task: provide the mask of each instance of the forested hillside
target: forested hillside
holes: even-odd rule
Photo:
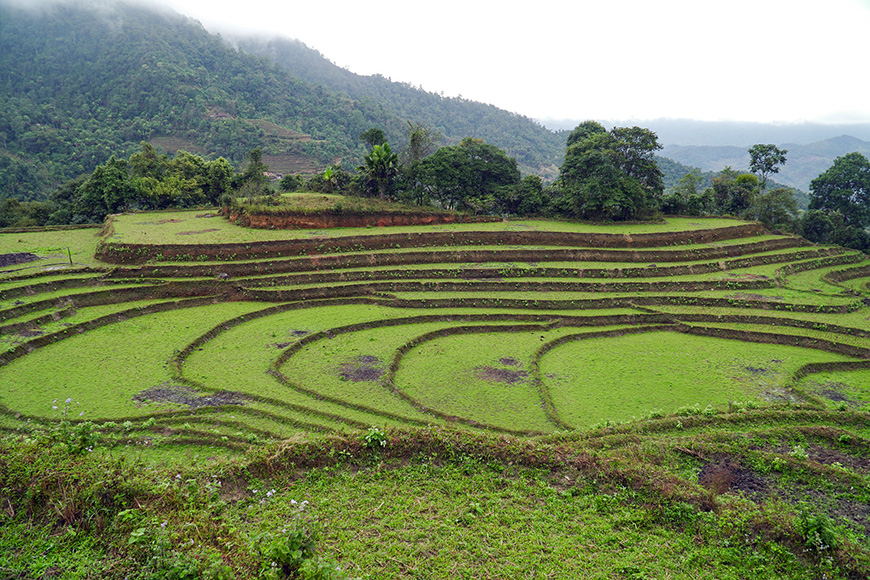
[[[471,135],[502,147],[518,159],[526,171],[555,176],[565,138],[530,120],[489,106],[458,99],[449,99],[378,77],[359,77],[336,67],[308,48],[303,49],[301,64],[293,65],[286,49],[294,42],[271,43],[273,57],[282,59],[282,66],[254,53],[252,43],[242,52],[220,37],[207,32],[198,22],[171,12],[123,4],[99,8],[67,4],[27,10],[0,4],[0,198],[41,199],[63,182],[92,170],[111,156],[125,157],[137,150],[141,141],[150,141],[167,150],[186,150],[212,158],[223,156],[238,166],[250,149],[261,146],[266,163],[281,172],[314,173],[337,161],[350,169],[360,163],[367,149],[358,136],[369,128],[379,127],[399,151],[404,145],[409,121],[429,126],[441,132],[445,145]]]
[[[526,172],[555,177],[563,153],[567,132],[553,132],[532,119],[502,110],[494,106],[464,99],[460,97],[447,97],[386,78],[380,75],[364,76],[355,74],[332,63],[317,51],[296,40],[276,38],[267,40],[248,37],[237,39],[239,47],[245,51],[269,57],[303,79],[348,94],[354,99],[369,100],[379,103],[403,117],[421,122],[440,131],[447,144],[455,144],[467,137],[479,138],[504,150],[517,161]],[[387,135],[393,139],[402,136]]]
[[[186,149],[214,157],[221,155],[238,164],[249,150],[260,145],[266,154],[298,159],[299,167],[321,167],[343,158],[352,165],[366,150],[357,135],[374,125],[400,131],[405,121],[378,105],[358,101],[303,81],[265,59],[237,51],[220,38],[205,31],[199,23],[176,14],[122,4],[99,10],[63,5],[32,11],[0,5],[0,196],[37,200],[61,182],[90,171],[113,155],[125,156],[138,149],[141,140],[158,140],[175,149]]]

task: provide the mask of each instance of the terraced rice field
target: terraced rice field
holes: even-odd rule
[[[289,437],[301,431],[346,431],[378,426],[448,425],[492,433],[544,434],[695,408],[714,413],[745,405],[807,404],[870,410],[870,259],[858,252],[812,245],[801,238],[767,233],[760,226],[724,219],[672,219],[660,224],[605,226],[528,220],[499,223],[318,231],[252,231],[208,214],[177,212],[120,216],[97,248],[96,230],[0,234],[0,254],[31,252],[40,259],[0,267],[0,427],[6,430],[68,418],[100,424],[123,444],[153,448],[190,444],[238,450],[263,439]]]

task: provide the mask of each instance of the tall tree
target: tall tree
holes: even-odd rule
[[[655,133],[639,127],[617,128],[608,133],[599,123],[587,121],[576,128],[569,136],[564,162],[560,168],[560,181],[564,192],[569,198],[567,205],[575,217],[590,219],[623,220],[640,218],[653,209],[663,190],[663,177],[654,159],[654,152],[660,148]]]
[[[359,170],[363,172],[368,178],[376,184],[378,194],[381,199],[385,198],[391,186],[392,182],[398,173],[399,167],[398,155],[393,153],[388,143],[384,143],[381,145],[374,145],[371,151],[364,159],[364,165],[360,166]]]
[[[496,204],[497,190],[502,187],[514,187],[520,183],[520,174],[516,160],[495,146],[476,139],[466,138],[457,146],[443,147],[411,167],[409,180],[418,199],[431,198],[444,208],[477,211],[489,211]]]
[[[407,121],[407,134],[408,142],[406,148],[402,151],[401,160],[402,164],[408,167],[430,155],[435,151],[441,139],[441,133],[422,123],[417,124]]]
[[[809,210],[819,209],[829,213],[839,212],[847,224],[862,228],[870,228],[870,161],[860,153],[854,152],[836,159],[831,167],[811,182]]]
[[[754,144],[748,151],[750,155],[750,171],[760,177],[760,193],[763,197],[766,191],[767,179],[771,175],[779,172],[781,166],[785,164],[788,151],[783,149],[782,150],[771,144]]]

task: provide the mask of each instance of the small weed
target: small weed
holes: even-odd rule
[[[362,439],[368,449],[373,450],[379,450],[385,448],[387,444],[387,439],[385,434],[377,427],[373,426],[363,435]]]

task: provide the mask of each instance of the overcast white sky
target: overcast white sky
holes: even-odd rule
[[[870,122],[870,0],[731,0],[727,2],[696,0],[541,0],[528,2],[440,0],[436,2],[336,0],[159,0],[215,31],[263,31],[299,39],[339,65],[359,74],[379,74],[432,91],[481,101],[537,119],[595,119],[613,121],[679,118],[765,122]]]

